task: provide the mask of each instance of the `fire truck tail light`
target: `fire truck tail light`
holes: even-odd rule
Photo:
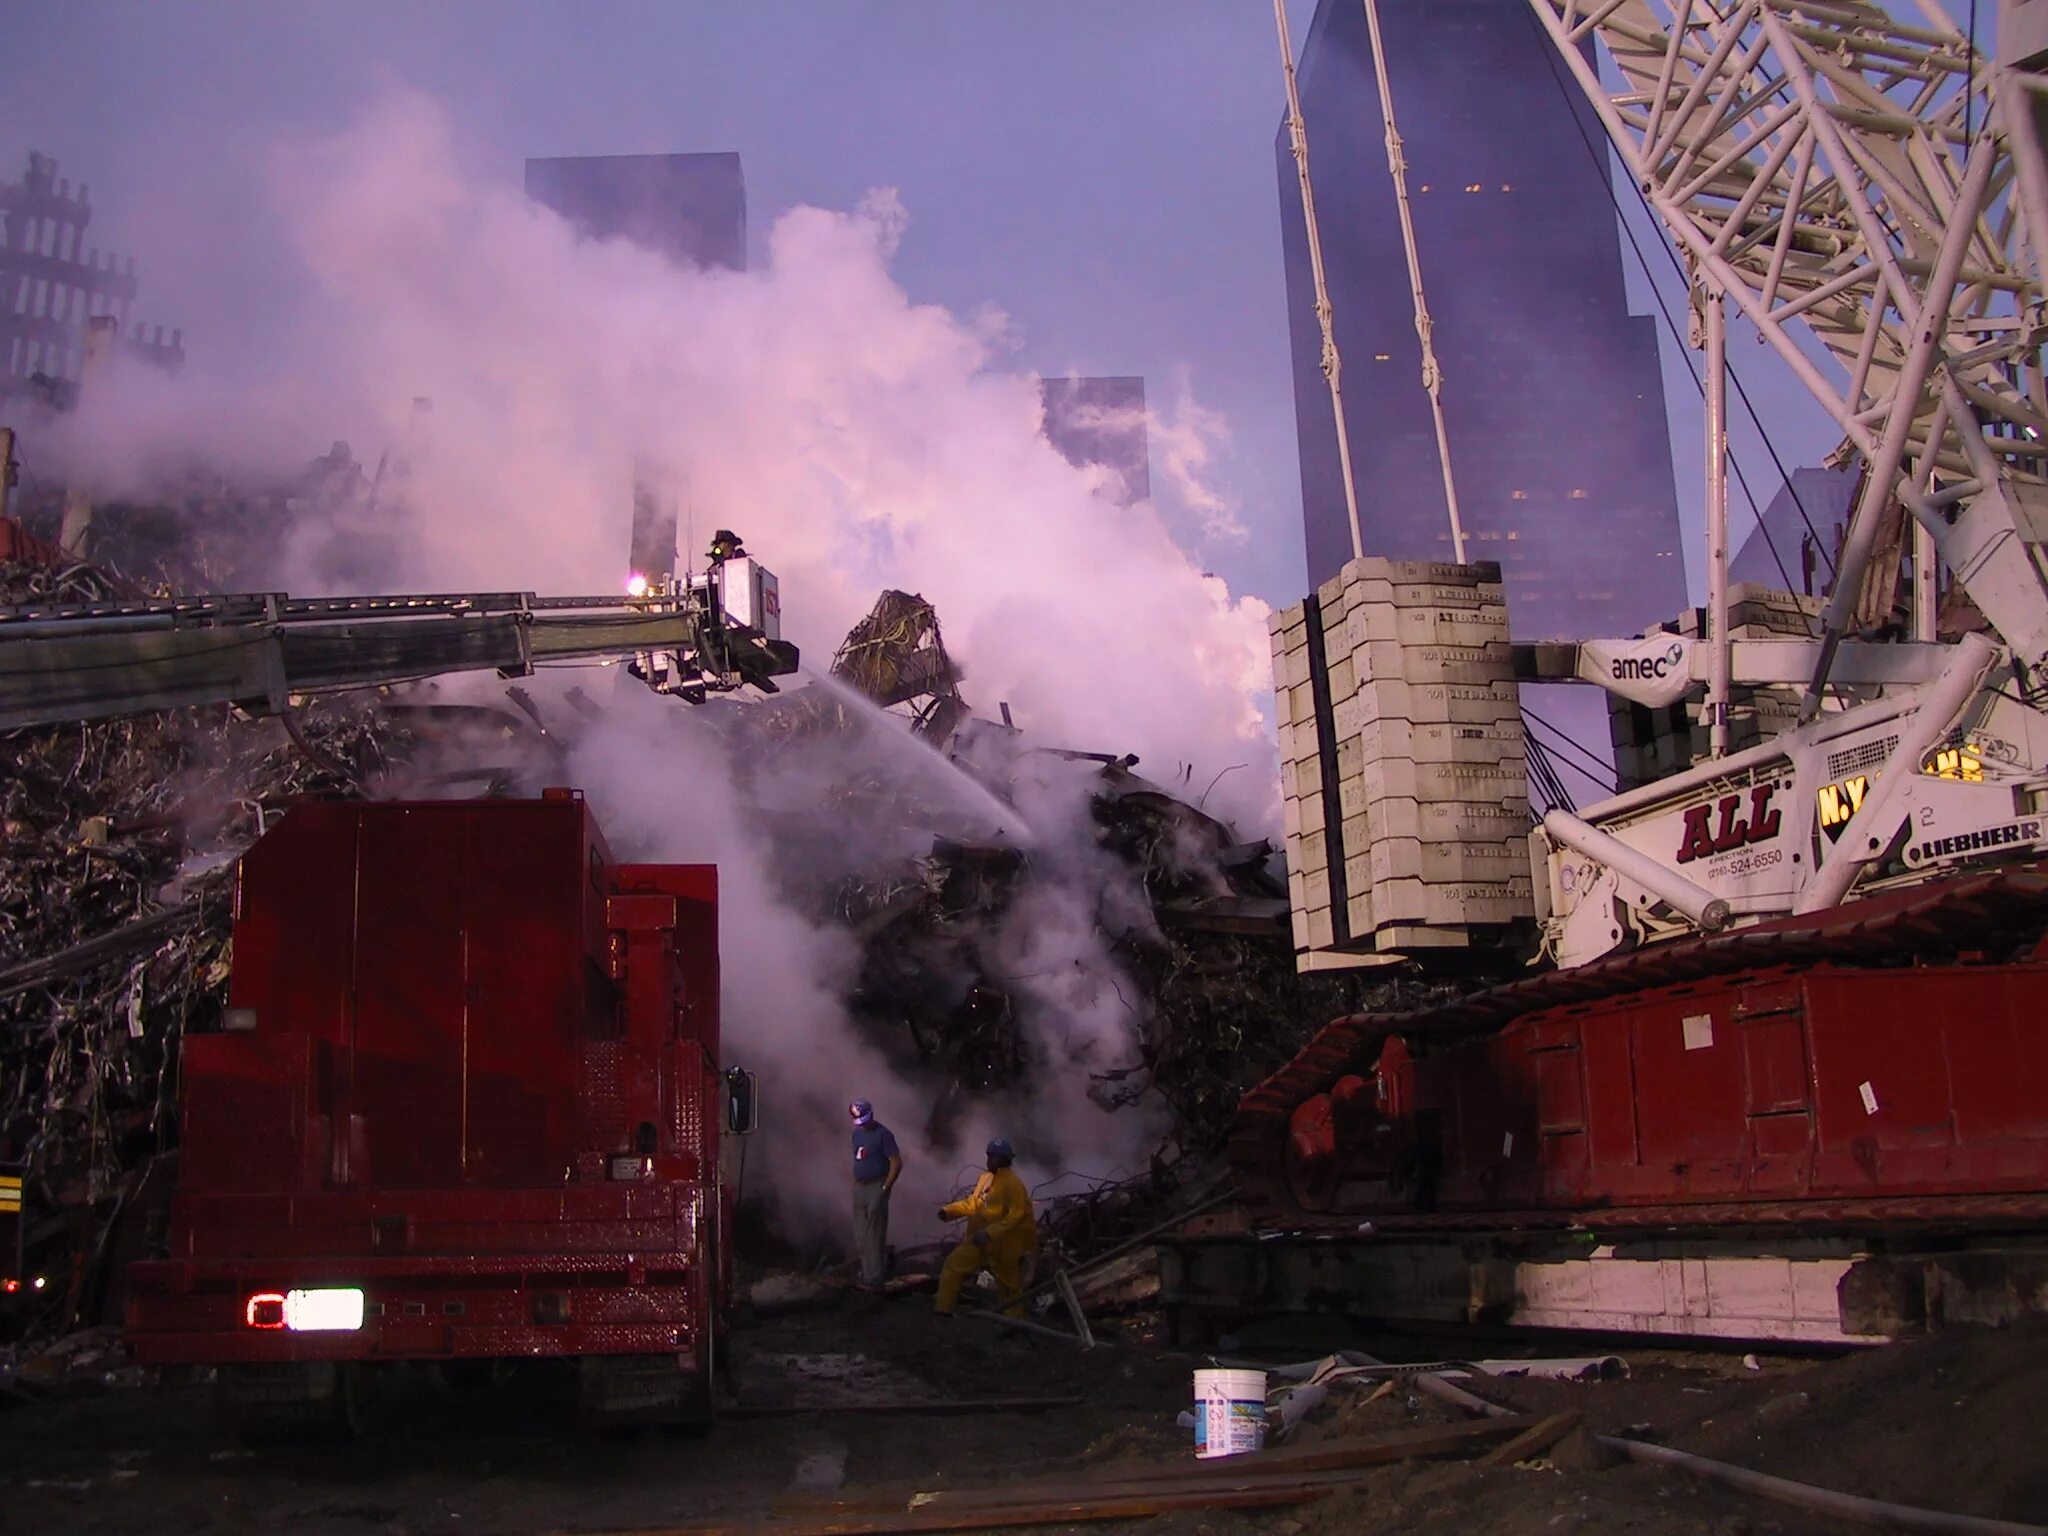
[[[325,1288],[257,1293],[249,1297],[244,1311],[247,1325],[254,1329],[308,1332],[361,1330],[365,1314],[364,1292],[357,1288]]]
[[[362,1328],[365,1314],[364,1293],[359,1288],[325,1288],[289,1291],[285,1298],[285,1322],[288,1330],[301,1332],[330,1331],[356,1331]]]

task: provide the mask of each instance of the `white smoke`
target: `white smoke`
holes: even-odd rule
[[[1255,835],[1276,830],[1275,752],[1258,704],[1268,685],[1266,607],[1192,565],[1152,506],[1112,507],[1042,437],[1036,381],[994,366],[1006,321],[991,312],[967,320],[906,295],[888,269],[907,216],[892,192],[877,192],[851,213],[797,207],[774,220],[765,267],[745,273],[683,271],[631,244],[579,241],[564,220],[461,164],[440,109],[423,95],[387,96],[342,135],[277,155],[273,193],[322,302],[281,329],[280,369],[257,398],[230,398],[191,377],[166,390],[134,377],[78,424],[104,445],[103,474],[137,461],[141,439],[261,456],[250,444],[285,445],[297,463],[346,435],[367,457],[409,443],[399,589],[609,592],[624,578],[634,464],[662,464],[680,486],[695,548],[727,526],[781,576],[785,630],[818,664],[883,586],[920,592],[938,607],[969,696],[986,712],[1002,700],[1037,744],[1137,754],[1158,779],[1202,785],[1227,768],[1208,807]],[[758,845],[759,823],[706,734],[650,719],[672,703],[620,697],[613,724],[586,743],[575,764],[615,848],[638,859],[715,860],[722,868],[727,1055],[768,1069],[784,1112],[819,1116],[815,1128],[779,1126],[778,1179],[817,1202],[843,1197],[844,1097],[863,1092],[907,1141],[913,1207],[943,1194],[953,1175],[910,1142],[929,1105],[894,1101],[882,1060],[851,1033],[840,1000],[856,956],[845,935],[820,930],[781,905]],[[1035,1003],[1035,1042],[1055,1069],[1037,1098],[1004,1107],[1070,1160],[1128,1165],[1145,1132],[1140,1114],[1108,1115],[1087,1101],[1087,1073],[1129,1064],[1135,999],[1107,949],[1118,931],[1086,877],[1093,851],[1072,783],[1046,787],[1035,810],[1058,835],[1047,866],[1060,872],[1008,917],[997,958]],[[1186,403],[1190,448],[1169,448],[1168,472],[1194,476],[1219,425]],[[432,399],[430,441],[417,441],[412,401]],[[975,1155],[993,1116],[960,1129]]]

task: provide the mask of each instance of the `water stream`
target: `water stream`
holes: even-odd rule
[[[869,733],[902,769],[907,780],[958,812],[989,823],[991,829],[1019,847],[1033,847],[1038,837],[1022,815],[966,770],[910,733],[906,719],[882,708],[865,694],[834,676],[802,668],[811,685],[822,689],[869,728]]]

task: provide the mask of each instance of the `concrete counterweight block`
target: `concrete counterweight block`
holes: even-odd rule
[[[1283,766],[1282,791],[1298,964],[1305,969],[1495,941],[1501,929],[1532,918],[1525,735],[1513,673],[1507,610],[1497,564],[1462,566],[1369,559],[1350,562],[1310,600],[1274,615],[1270,625]]]

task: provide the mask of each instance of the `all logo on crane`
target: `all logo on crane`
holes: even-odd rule
[[[1770,804],[1778,786],[1774,782],[1754,785],[1749,792],[1747,816],[1737,814],[1743,807],[1742,795],[1729,795],[1695,805],[1685,812],[1683,836],[1675,861],[1681,864],[1773,840],[1782,828],[1782,814]]]

